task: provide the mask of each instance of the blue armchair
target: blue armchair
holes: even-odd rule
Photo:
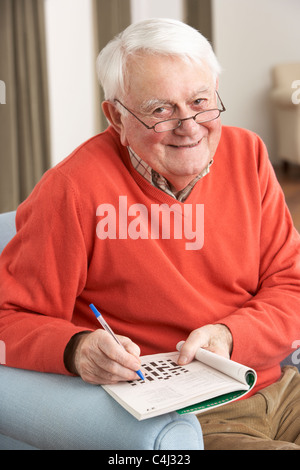
[[[119,405],[100,387],[84,383],[80,378],[49,374],[10,368],[4,365],[5,346],[2,341],[2,354],[0,354],[0,396],[0,450],[9,449],[21,450],[46,449],[80,450],[95,449],[122,450],[185,450],[203,449],[203,442],[201,428],[197,419],[194,415],[179,416],[176,412],[139,422]],[[0,253],[15,233],[15,212],[0,214]]]

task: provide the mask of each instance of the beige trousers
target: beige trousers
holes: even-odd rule
[[[285,367],[279,381],[260,391],[250,398],[239,401],[208,411],[197,416],[201,425],[204,437],[204,446],[206,450],[300,450],[300,375],[296,367]]]

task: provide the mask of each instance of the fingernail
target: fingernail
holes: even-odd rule
[[[184,365],[182,364],[186,364],[188,362],[188,358],[185,356],[180,356],[178,360],[178,363]]]

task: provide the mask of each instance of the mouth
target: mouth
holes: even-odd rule
[[[192,148],[196,147],[200,144],[201,140],[198,141],[192,144],[186,145],[171,145],[170,143],[170,147],[172,147],[177,149]]]

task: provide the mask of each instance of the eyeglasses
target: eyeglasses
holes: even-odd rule
[[[179,119],[175,118],[161,121],[152,126],[149,126],[145,123],[130,110],[122,103],[117,99],[113,101],[117,102],[132,115],[142,124],[149,130],[153,129],[156,133],[160,133],[168,131],[174,130],[181,126],[183,122],[192,119],[198,124],[201,124],[207,122],[212,121],[218,118],[222,112],[226,111],[226,109],[217,91],[216,93],[221,105],[221,109],[217,108],[203,111],[197,113],[193,116],[187,118]]]

